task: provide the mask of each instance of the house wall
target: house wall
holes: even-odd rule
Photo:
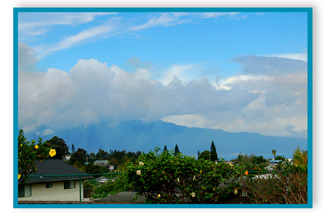
[[[46,188],[46,184],[44,183],[36,184],[32,184],[31,187],[31,191],[32,195],[29,197],[20,197],[19,196],[18,201],[80,201],[79,182],[79,180],[76,180],[76,187],[72,189],[64,189],[64,182],[53,182],[52,184],[52,188]],[[83,181],[82,179],[81,186],[81,199],[83,202]]]

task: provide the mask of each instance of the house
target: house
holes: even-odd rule
[[[48,159],[41,162],[39,162],[36,167],[38,172],[30,175],[29,176],[27,185],[23,186],[18,186],[18,201],[84,201],[83,184],[85,179],[93,178],[90,176],[88,176],[83,172],[75,168],[61,160],[57,159]]]
[[[95,165],[107,167],[109,166],[109,161],[107,160],[97,160],[92,163]]]
[[[270,160],[269,164],[270,162],[270,165],[276,166],[281,162],[283,161],[281,160]]]

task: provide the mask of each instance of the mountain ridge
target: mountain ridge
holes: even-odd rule
[[[124,121],[114,125],[110,122],[101,123],[96,125],[91,125],[87,127],[81,127],[63,130],[56,130],[54,134],[42,136],[43,140],[47,140],[53,137],[54,135],[64,139],[70,148],[74,144],[76,148],[82,148],[90,152],[97,152],[99,148],[109,151],[110,149],[115,150],[139,151],[146,152],[153,150],[156,146],[162,149],[166,145],[169,150],[173,150],[177,143],[181,152],[187,155],[196,156],[198,151],[210,150],[211,141],[214,141],[218,155],[235,155],[239,153],[254,154],[258,155],[269,154],[274,148],[280,155],[287,154],[291,155],[298,145],[302,149],[307,149],[307,139],[287,137],[262,135],[255,132],[227,132],[221,129],[207,129],[201,128],[180,126],[175,124],[161,121],[149,122],[145,122],[137,120],[132,121]],[[38,139],[37,133],[24,133],[28,139]]]

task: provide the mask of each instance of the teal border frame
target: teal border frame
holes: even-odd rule
[[[126,8],[128,7],[122,8],[20,8],[13,8],[13,65],[13,137],[14,143],[13,160],[13,207],[16,208],[312,208],[313,206],[313,9],[310,7],[303,8],[299,7],[285,8],[274,7],[270,8]],[[307,80],[308,78],[307,93],[307,126],[308,162],[308,204],[18,204],[18,125],[18,13],[21,12],[305,12],[308,16],[308,31],[307,38],[308,42],[307,53]]]

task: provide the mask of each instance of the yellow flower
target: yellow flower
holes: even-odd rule
[[[20,144],[21,147],[24,145]]]
[[[202,172],[202,170],[200,170],[200,175]]]
[[[215,188],[213,188],[213,191],[215,191]]]
[[[161,196],[159,193],[157,197],[160,198]]]
[[[234,190],[234,194],[237,195],[238,193],[238,189],[236,187]]]
[[[38,145],[35,145],[35,149],[38,149]]]
[[[195,197],[195,193],[193,192],[191,193],[192,197]]]
[[[21,177],[21,174],[19,172],[18,175],[18,181]]]
[[[250,174],[249,173],[247,169],[244,173],[246,175]]]
[[[56,150],[55,149],[51,149],[49,152],[49,154],[52,158],[53,157],[56,155]]]

